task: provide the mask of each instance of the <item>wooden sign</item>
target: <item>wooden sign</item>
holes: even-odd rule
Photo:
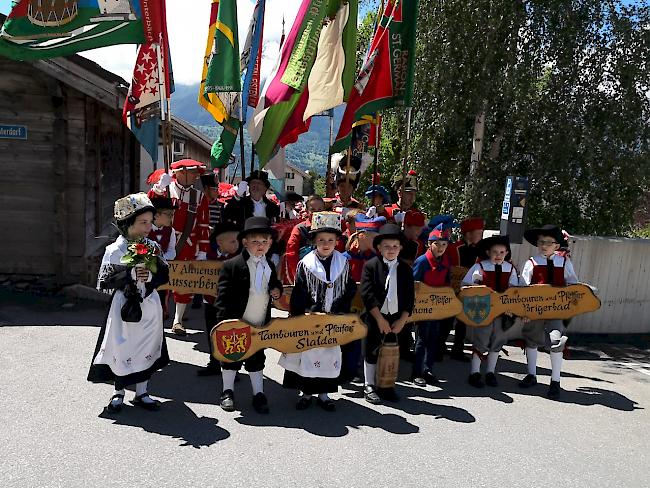
[[[503,293],[497,293],[485,286],[476,286],[464,287],[459,295],[463,305],[463,311],[458,315],[458,319],[470,326],[480,327],[489,325],[495,318],[507,312],[516,316],[528,318],[534,320],[567,319],[580,314],[598,310],[602,304],[587,284],[576,284],[564,287],[555,287],[548,285],[534,285],[526,287],[512,287]]]
[[[458,293],[461,289],[462,281],[466,275],[469,269],[461,266],[452,266],[451,273],[451,285],[454,290]]]
[[[357,314],[334,315],[330,314],[314,313],[283,319],[273,319],[265,328],[257,328],[239,320],[226,320],[219,323],[212,329],[210,337],[213,345],[213,355],[217,360],[225,362],[233,362],[245,360],[259,350],[265,348],[274,349],[283,353],[297,353],[320,347],[330,347],[343,345],[366,336],[367,329]]]
[[[218,277],[219,271],[223,265],[223,262],[217,261],[185,261],[173,260],[168,262],[169,266],[169,283],[158,288],[161,290],[171,290],[183,294],[197,294],[217,296]]]
[[[456,316],[462,312],[462,303],[457,297],[455,291],[449,287],[430,287],[420,282],[416,282],[415,287],[415,305],[413,313],[409,319],[409,322],[414,322],[434,320],[439,320]]]

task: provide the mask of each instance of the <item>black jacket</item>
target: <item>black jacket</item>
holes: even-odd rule
[[[254,208],[254,204],[252,198],[249,196],[245,196],[239,199],[234,197],[229,200],[225,206],[223,215],[225,221],[232,222],[242,230],[244,227],[245,220],[253,216]],[[273,225],[279,218],[280,210],[279,206],[272,202],[264,195],[263,200],[266,205],[266,217],[270,220]]]
[[[388,276],[388,267],[383,261],[382,256],[376,256],[365,263],[362,273],[360,288],[362,298],[367,314],[371,310],[376,307],[381,310],[387,295],[387,291],[385,287],[386,280]],[[414,281],[412,269],[410,266],[400,259],[397,268],[397,277],[398,285],[397,289],[398,299],[398,313],[408,312],[410,315],[414,309],[415,295]]]
[[[225,262],[219,273],[218,291],[215,303],[217,323],[229,319],[241,319],[246,309],[251,281],[250,272],[247,262],[251,255],[244,249],[241,254]],[[282,290],[282,283],[278,280],[274,264],[267,257],[267,261],[271,269],[271,275],[269,281],[269,290],[276,288]],[[271,318],[271,298],[269,297],[266,322],[269,322]]]

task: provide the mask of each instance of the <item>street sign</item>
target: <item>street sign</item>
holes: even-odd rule
[[[27,140],[27,127],[18,125],[6,125],[0,124],[0,139],[8,139]]]
[[[508,176],[506,180],[506,184],[501,216],[500,229],[500,234],[509,236],[511,242],[519,244],[522,242],[527,212],[528,188],[528,178],[519,176]]]

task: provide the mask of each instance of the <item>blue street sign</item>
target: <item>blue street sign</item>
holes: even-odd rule
[[[0,124],[0,139],[12,139],[27,140],[27,126],[9,125],[4,125]]]

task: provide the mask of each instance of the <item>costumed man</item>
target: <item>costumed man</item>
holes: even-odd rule
[[[350,209],[362,207],[361,203],[352,197],[359,183],[362,172],[361,167],[362,161],[360,157],[356,156],[351,156],[348,163],[347,157],[342,154],[336,154],[332,156],[332,166],[336,176],[335,177],[337,192],[334,198],[325,200],[326,208],[342,215],[343,219],[343,232],[346,230],[345,220],[347,213]]]
[[[476,263],[479,257],[480,251],[477,246],[478,242],[482,239],[485,227],[485,223],[483,219],[479,217],[472,217],[461,222],[461,230],[462,238],[448,246],[446,253],[449,257],[452,267],[452,274],[454,273],[454,269],[459,267],[463,268],[461,275],[465,275],[470,268]],[[458,320],[448,321],[441,327],[441,334],[439,340],[439,350],[441,353],[440,358],[446,351],[446,341],[455,323],[455,329],[454,342],[451,351],[450,357],[461,362],[469,362],[470,360],[464,355],[464,346],[467,328],[466,324]]]
[[[243,229],[245,221],[251,217],[267,217],[273,225],[280,218],[280,209],[278,205],[267,198],[266,194],[271,185],[267,172],[262,170],[255,170],[242,182],[238,186],[236,195],[227,202],[224,212],[224,216],[225,220],[234,223],[239,229]]]
[[[172,163],[173,180],[169,187],[169,194],[178,208],[174,216],[173,227],[177,237],[176,252],[176,260],[186,261],[205,260],[209,247],[209,202],[203,193],[193,186],[206,169],[206,164],[194,160],[186,159]],[[174,291],[173,295],[176,306],[172,328],[172,332],[178,335],[186,335],[183,318],[186,307],[192,300],[192,294],[182,294]]]
[[[402,191],[402,175],[400,174],[394,179],[393,186],[393,190],[397,197],[397,203],[390,206],[386,207],[387,216],[389,220],[402,225],[406,211],[418,209],[415,203],[417,197],[418,187],[418,182],[417,173],[413,170],[409,170],[404,179],[404,185]]]
[[[283,200],[280,205],[280,219],[285,220],[296,220],[300,219],[303,208],[304,200],[302,196],[292,191],[287,191]]]
[[[520,284],[524,286],[543,284],[561,287],[578,283],[578,278],[574,270],[571,260],[563,253],[558,252],[562,247],[567,249],[568,245],[560,228],[554,225],[549,224],[539,228],[525,231],[524,236],[527,241],[538,248],[538,253],[526,262],[521,273]],[[518,385],[524,389],[537,385],[536,368],[538,346],[550,351],[551,367],[551,379],[547,395],[549,399],[558,400],[561,394],[560,381],[564,350],[568,339],[566,326],[561,319],[551,320],[525,321],[521,332],[526,343],[526,356],[528,373]]]

